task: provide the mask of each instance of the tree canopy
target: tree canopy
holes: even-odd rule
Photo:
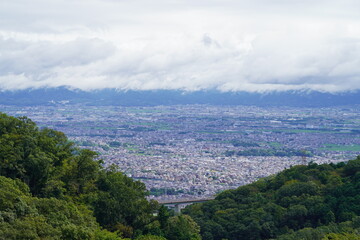
[[[202,239],[206,240],[275,239],[287,240],[298,239],[320,240],[337,239],[360,239],[360,157],[345,163],[319,165],[314,163],[292,167],[272,176],[258,180],[254,183],[220,193],[215,200],[200,204],[191,205],[184,210],[185,215],[175,216],[166,208],[146,199],[148,193],[143,183],[132,179],[117,170],[115,166],[105,169],[96,152],[78,148],[63,133],[50,129],[39,129],[34,122],[25,117],[16,118],[0,113],[0,239],[80,239],[111,240],[128,238],[150,240],[179,240]]]
[[[190,215],[201,226],[201,234],[205,240],[214,240],[226,238],[230,240],[241,239],[307,239],[311,240],[322,239],[338,239],[330,237],[335,236],[339,239],[347,239],[346,236],[356,236],[360,240],[360,225],[356,224],[359,220],[360,210],[360,157],[347,163],[332,164],[321,164],[311,163],[307,166],[301,165],[287,169],[273,176],[261,179],[254,183],[231,190],[224,191],[217,196],[215,200],[205,203],[188,206],[184,212]]]
[[[147,193],[144,183],[135,181],[114,169],[104,169],[96,153],[86,149],[78,149],[63,133],[50,129],[39,129],[34,122],[25,117],[16,118],[0,113],[0,239],[119,239],[123,237],[133,237],[140,236],[144,230],[146,225],[154,220],[153,212],[159,207],[156,203],[147,201],[145,197]]]

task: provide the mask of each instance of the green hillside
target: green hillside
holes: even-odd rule
[[[15,118],[0,113],[0,239],[8,240],[15,239],[85,239],[108,240],[129,238],[146,240],[157,239],[199,239],[199,226],[188,216],[171,216],[165,208],[160,208],[156,201],[146,201],[147,191],[143,183],[131,179],[120,172],[113,166],[108,169],[104,169],[96,153],[86,149],[78,149],[63,133],[49,129],[39,129],[34,122],[25,117]],[[154,216],[154,211],[159,211],[159,216]]]
[[[78,149],[63,133],[49,129],[39,129],[34,122],[25,117],[15,118],[0,113],[0,240],[25,239],[83,239],[106,240],[122,239],[155,240],[181,240],[200,239],[209,240],[296,239],[322,240],[333,239],[360,239],[360,157],[347,163],[317,165],[313,162],[306,166],[295,166],[280,173],[239,188],[222,192],[212,201],[187,207],[181,216],[174,216],[164,207],[160,207],[156,201],[146,201],[147,192],[143,183],[135,181],[118,171],[115,166],[105,169],[96,153],[86,149]],[[153,212],[158,212],[156,217]]]
[[[347,163],[331,164],[324,164],[320,165],[312,163],[307,166],[295,166],[276,175],[261,179],[254,183],[231,190],[224,191],[212,201],[187,207],[184,212],[190,215],[201,226],[201,234],[204,240],[230,239],[228,240],[243,239],[249,240],[256,239],[306,239],[310,240],[323,239],[360,239],[360,156],[358,158]]]

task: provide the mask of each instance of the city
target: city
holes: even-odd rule
[[[360,154],[360,106],[323,108],[309,108],[277,107],[265,108],[250,106],[177,105],[173,106],[136,107],[69,105],[66,101],[54,102],[49,106],[36,106],[20,107],[0,105],[1,111],[12,116],[26,116],[34,121],[42,128],[52,128],[63,132],[81,148],[87,148],[99,153],[99,157],[104,160],[104,166],[116,165],[129,176],[145,183],[150,193],[149,198],[160,200],[164,199],[197,198],[212,196],[224,190],[250,183],[260,178],[269,176],[293,165],[306,164],[312,161],[317,163],[345,161],[353,158]]]

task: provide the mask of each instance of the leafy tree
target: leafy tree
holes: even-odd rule
[[[168,226],[166,230],[166,238],[170,240],[192,240],[201,239],[200,232],[200,228],[197,224],[190,216],[185,215],[181,215],[179,216],[175,216],[170,218],[168,222]]]
[[[69,194],[76,195],[88,193],[96,189],[95,185],[95,181],[96,181],[101,168],[100,161],[95,161],[94,159],[97,155],[95,152],[85,149],[79,150],[77,155],[67,159],[63,163],[61,175],[60,179],[65,183],[65,187]]]
[[[0,176],[0,239],[90,239],[94,239],[96,235],[101,229],[93,216],[91,211],[85,206],[53,198],[40,198],[32,197],[27,186],[18,180],[14,180]]]
[[[166,240],[166,238],[160,236],[152,235],[143,235],[135,239],[138,240]]]
[[[148,202],[145,198],[147,192],[144,184],[138,181],[134,181],[125,175],[119,172],[107,170],[107,171],[103,170],[100,174],[96,184],[98,190],[89,200],[93,206],[95,215],[99,223],[108,229],[112,229],[117,224],[122,224],[126,226],[132,226],[135,228],[142,228],[152,220],[152,212],[157,208],[156,204]]]
[[[254,183],[231,190],[224,191],[217,196],[215,200],[206,203],[189,206],[182,212],[190,215],[200,226],[203,239],[208,240],[218,240],[225,238],[230,240],[241,239],[321,239],[325,237],[340,237],[356,235],[360,227],[359,220],[355,220],[360,214],[360,172],[358,168],[360,157],[345,163],[319,165],[311,162],[306,166],[294,166],[275,175],[260,180]]]
[[[154,220],[152,213],[159,206],[154,202],[148,202],[145,197],[147,192],[143,183],[132,180],[113,168],[106,170],[101,166],[102,161],[97,159],[97,154],[91,150],[77,148],[63,133],[49,129],[39,130],[34,122],[25,117],[15,118],[0,113],[0,239],[96,239],[101,240],[120,239],[120,236],[127,237],[140,235],[147,225]],[[109,230],[103,230],[100,226],[105,226]]]

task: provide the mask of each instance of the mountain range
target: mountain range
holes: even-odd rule
[[[65,104],[81,104],[105,106],[105,105],[126,106],[145,106],[168,105],[195,104],[222,105],[251,105],[264,107],[269,106],[317,107],[325,107],[360,104],[360,91],[337,93],[329,93],[313,91],[289,91],[277,92],[277,91],[261,93],[241,92],[222,92],[215,90],[204,90],[191,92],[179,90],[160,90],[138,91],[132,90],[126,91],[114,89],[106,89],[90,91],[85,91],[78,89],[70,89],[66,87],[59,87],[57,88],[30,89],[11,91],[0,91],[0,104],[9,105],[42,105]]]

